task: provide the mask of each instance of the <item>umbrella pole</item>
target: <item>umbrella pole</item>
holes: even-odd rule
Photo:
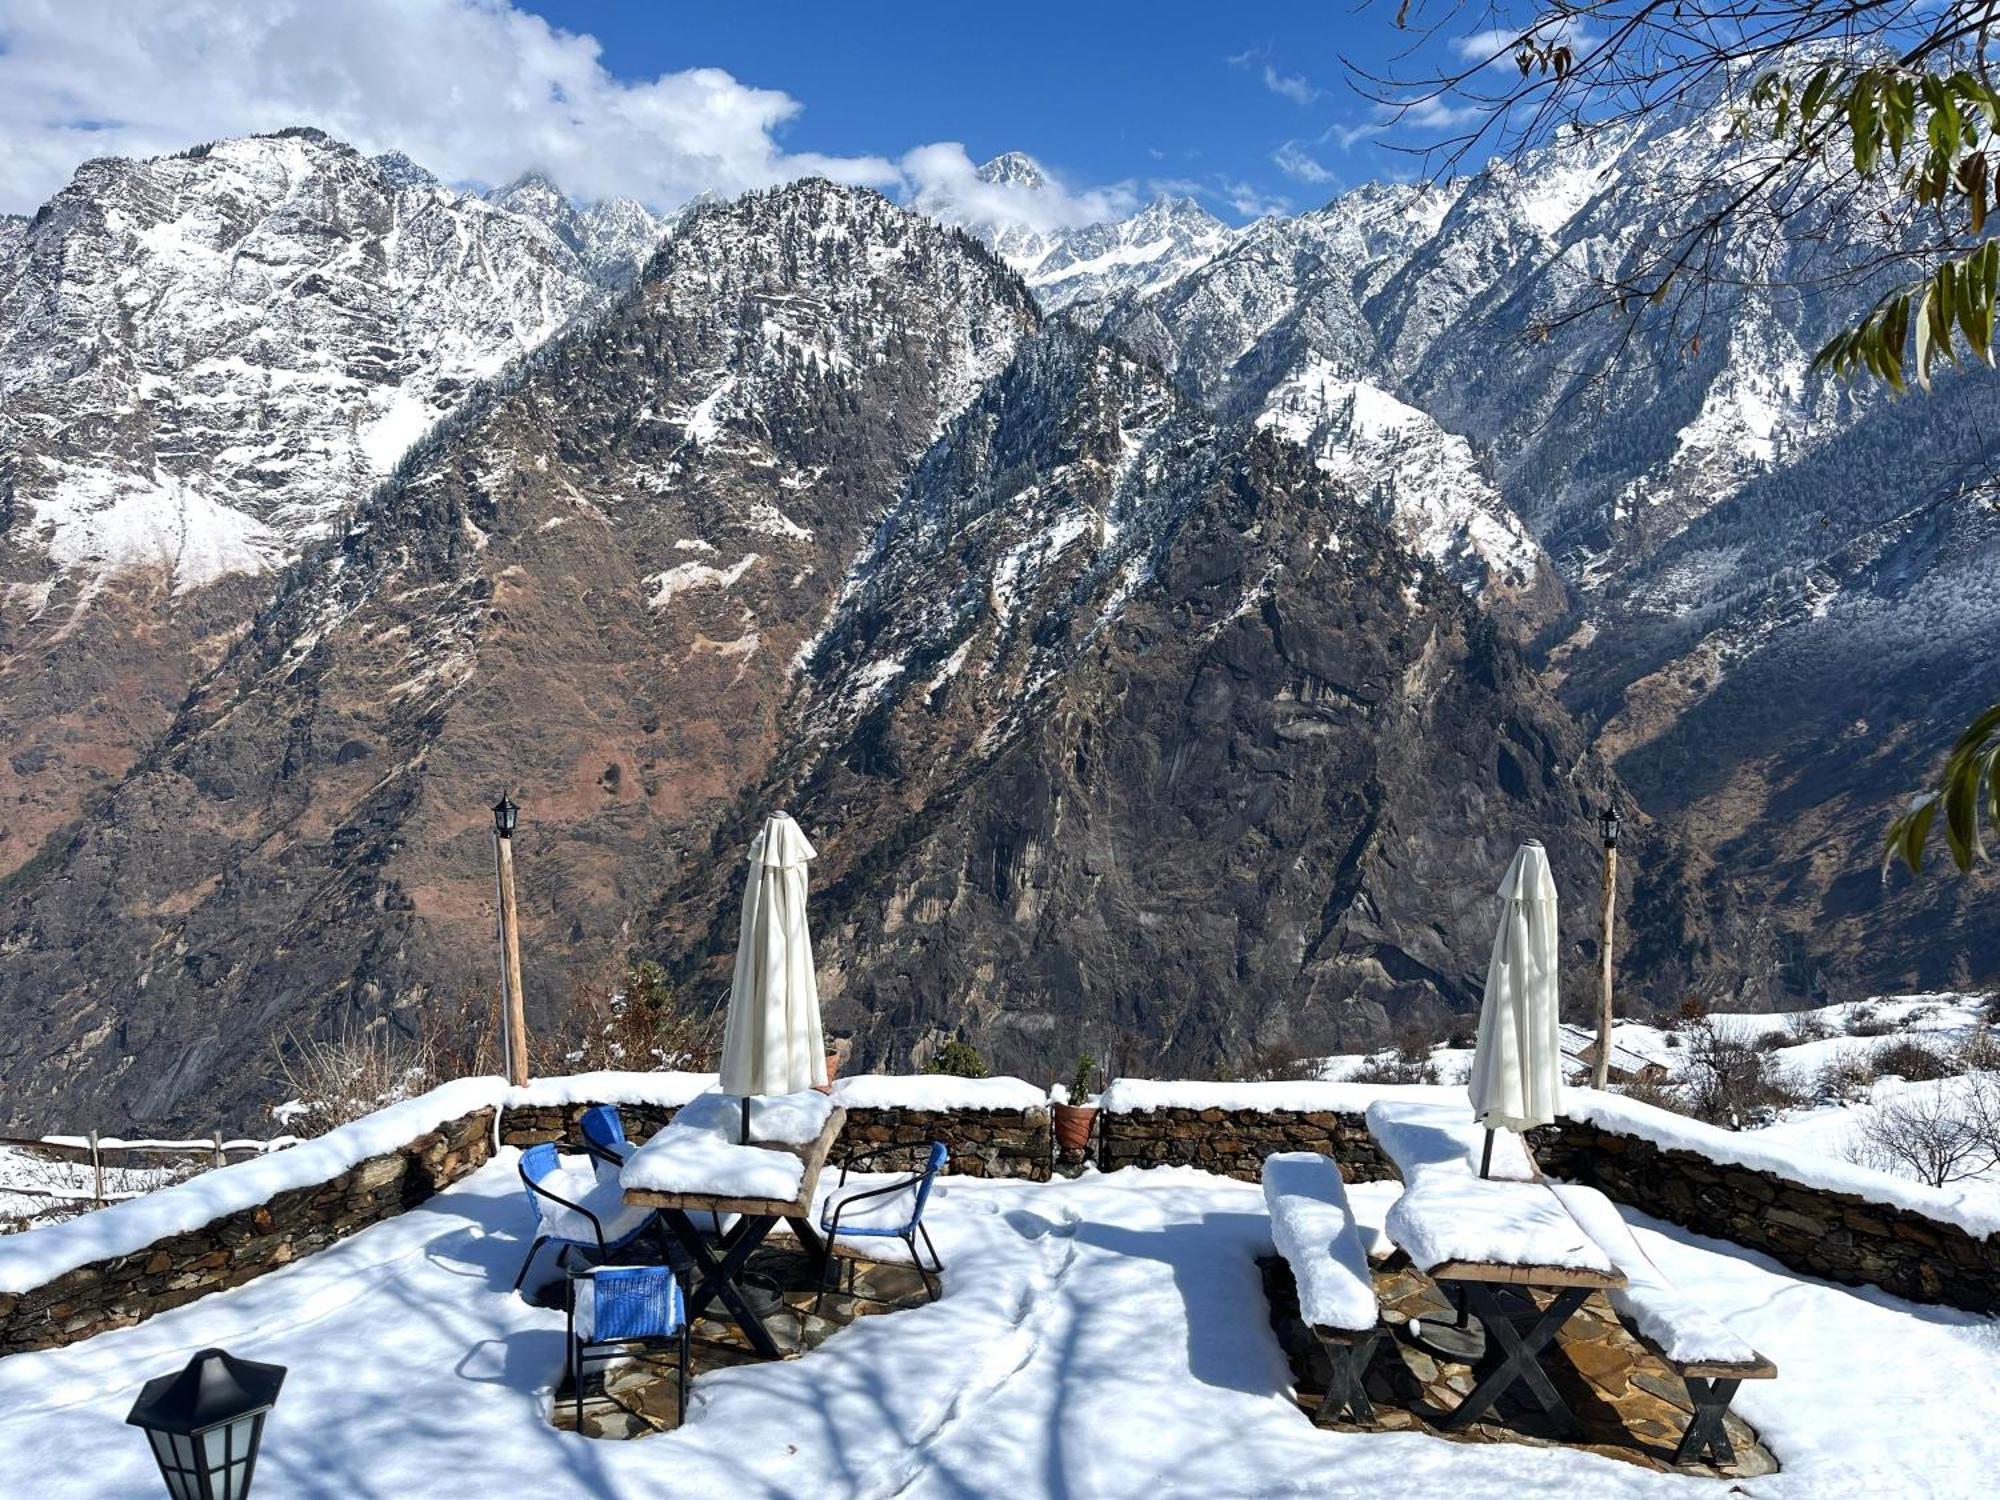
[[[1490,1165],[1493,1148],[1494,1132],[1492,1128],[1486,1128],[1485,1137],[1479,1176],[1483,1179],[1488,1178],[1490,1174]],[[747,1121],[747,1099],[746,1101],[746,1123]]]
[[[741,1141],[747,1144],[750,1139],[750,1126],[751,1104],[750,1098],[746,1093],[741,1100]]]

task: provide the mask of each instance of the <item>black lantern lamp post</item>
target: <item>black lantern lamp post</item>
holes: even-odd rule
[[[496,832],[501,839],[510,839],[518,823],[519,808],[504,792],[502,798],[492,808]]]
[[[287,1370],[282,1366],[239,1359],[215,1348],[199,1352],[182,1371],[148,1381],[126,1420],[146,1432],[172,1500],[248,1500],[266,1413],[273,1407]]]
[[[1613,1017],[1613,972],[1618,846],[1622,820],[1615,797],[1604,805],[1599,816],[1603,853],[1603,880],[1601,894],[1600,965],[1600,995],[1596,1054],[1592,1067],[1592,1086],[1601,1090],[1608,1087]]]

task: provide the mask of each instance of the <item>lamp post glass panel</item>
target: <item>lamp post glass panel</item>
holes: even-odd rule
[[[281,1366],[239,1359],[216,1348],[199,1352],[182,1371],[153,1379],[144,1386],[126,1421],[145,1430],[171,1500],[248,1500],[266,1414],[272,1409],[287,1371]]]
[[[1615,799],[1604,806],[1598,817],[1604,853],[1601,929],[1600,1010],[1596,1053],[1592,1071],[1592,1085],[1600,1090],[1607,1086],[1613,1015],[1613,956],[1617,853],[1622,821],[1617,804]]]

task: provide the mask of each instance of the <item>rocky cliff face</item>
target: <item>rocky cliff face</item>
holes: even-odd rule
[[[430,425],[485,380],[599,303],[608,287],[632,279],[647,235],[621,218],[613,234],[582,223],[564,238],[537,217],[449,190],[402,157],[367,158],[315,131],[287,131],[147,161],[95,160],[33,219],[0,238],[0,799],[11,811],[0,837],[0,872],[20,864],[147,752],[199,677],[216,665],[271,593],[275,575],[330,532]]]
[[[2000,586],[2000,527],[1947,484],[1974,473],[2000,386],[1975,373],[1950,405],[1859,400],[1798,373],[1834,308],[1742,298],[1694,351],[1641,324],[1635,366],[1603,323],[1543,344],[1531,332],[1687,210],[1671,190],[1713,139],[1696,120],[1582,143],[1436,188],[1369,187],[1311,214],[1217,235],[1171,204],[1118,225],[972,239],[863,193],[812,182],[659,221],[630,205],[577,206],[532,177],[484,199],[450,192],[416,165],[295,131],[149,163],[94,163],[37,219],[0,225],[0,1113],[13,1125],[111,1117],[204,1124],[257,1098],[273,1038],[395,1024],[490,1003],[490,801],[516,790],[529,991],[543,1015],[630,955],[667,957],[698,1001],[720,999],[745,846],[757,815],[785,802],[823,845],[815,902],[830,1022],[855,1028],[863,1061],[903,1067],[955,1030],[1031,1074],[1081,1047],[1181,1069],[1382,1039],[1402,1015],[1467,1008],[1490,941],[1490,889],[1518,838],[1543,837],[1565,894],[1569,983],[1588,988],[1596,861],[1590,814],[1617,774],[1643,804],[1628,852],[1622,992],[1636,1003],[1673,1003],[1691,988],[1768,999],[1990,977],[2000,960],[1974,923],[1979,884],[1877,891],[1873,829],[1974,697],[2000,694],[1984,636]],[[1764,236],[1731,248],[1747,274],[1789,248]]]
[[[420,445],[341,529],[288,570],[279,593],[196,687],[159,740],[84,822],[1,885],[0,981],[12,1019],[0,1052],[11,1119],[54,1118],[85,1103],[145,1118],[209,1118],[267,1073],[271,1042],[290,1028],[330,1033],[481,1001],[490,968],[489,802],[510,786],[530,805],[520,840],[524,942],[540,1007],[563,1004],[572,978],[616,963],[631,910],[668,879],[774,751],[795,658],[831,607],[847,568],[917,459],[1037,322],[1028,294],[978,246],[867,195],[813,182],[695,214],[616,309],[537,355]]]
[[[1942,400],[1896,402],[1807,373],[1812,351],[1875,296],[1874,287],[1830,277],[1842,257],[1871,253],[1848,232],[1828,237],[1811,203],[1788,221],[1753,210],[1709,259],[1721,282],[1697,305],[1567,316],[1698,220],[1711,174],[1739,170],[1755,149],[1732,142],[1721,112],[1697,108],[1558,146],[1433,188],[1365,187],[1297,220],[1261,222],[1184,278],[1102,313],[1113,334],[1160,359],[1204,406],[1286,433],[1375,498],[1379,513],[1519,629],[1537,634],[1547,675],[1646,803],[1666,816],[1707,870],[1716,916],[1742,899],[1733,957],[1709,980],[1742,1001],[1787,1005],[2000,974],[2000,950],[1970,915],[1992,893],[1991,879],[1878,885],[1880,831],[1972,711],[2000,695],[2000,662],[1980,647],[2000,585],[2000,546],[1980,494],[1993,469],[1985,450],[2000,385],[1983,369],[1950,383]],[[1809,296],[1765,289],[1817,276],[1827,283]],[[1369,409],[1399,413],[1367,436]]]
[[[794,734],[767,782],[656,914],[653,939],[701,991],[726,986],[726,936],[750,808],[787,803],[819,837],[816,941],[829,1023],[855,1028],[865,1062],[899,1065],[964,1030],[1001,1066],[1035,1071],[1083,1048],[1164,1067],[1207,1067],[1281,1044],[1309,1050],[1382,1038],[1392,1017],[1464,1011],[1475,999],[1491,934],[1490,886],[1519,837],[1547,836],[1567,897],[1572,982],[1588,979],[1589,812],[1607,785],[1566,716],[1462,591],[1406,549],[1358,498],[1287,443],[1237,438],[1178,395],[1160,372],[1060,325],[1033,339],[922,463],[804,665]],[[1690,954],[1680,911],[1672,898],[1647,904],[1646,941]]]

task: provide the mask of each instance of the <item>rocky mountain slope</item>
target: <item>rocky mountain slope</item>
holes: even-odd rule
[[[1973,700],[2000,695],[2000,664],[1983,647],[2000,586],[2000,523],[1956,487],[1977,475],[2000,385],[1974,372],[1949,401],[1888,403],[1805,378],[1805,358],[1842,308],[1755,291],[1712,309],[1698,348],[1668,323],[1588,319],[1535,333],[1689,212],[1684,183],[1719,141],[1699,114],[1428,187],[1370,186],[1309,214],[1228,231],[1172,202],[1107,226],[946,228],[873,195],[813,181],[660,220],[634,205],[578,206],[534,176],[484,197],[447,190],[416,165],[295,131],[146,163],[93,163],[37,218],[0,225],[0,1115],[16,1125],[112,1115],[200,1124],[255,1103],[274,1038],[457,1016],[490,1004],[490,802],[504,785],[527,806],[519,845],[529,992],[542,1019],[632,956],[664,957],[697,1003],[720,997],[744,846],[759,813],[787,803],[822,844],[815,900],[829,1022],[855,1031],[860,1063],[904,1067],[956,1031],[1031,1074],[1084,1046],[1201,1070],[1280,1044],[1321,1051],[1378,1043],[1401,1016],[1467,1008],[1490,940],[1490,887],[1516,839],[1543,837],[1565,894],[1570,984],[1589,987],[1594,805],[1619,777],[1637,801],[1626,862],[1622,993],[1640,1005],[1723,991],[1750,1005],[1991,978],[2000,958],[1975,921],[1982,883],[1875,884],[1875,830]],[[1766,228],[1726,247],[1747,282],[1807,247]],[[989,163],[988,183],[1030,188],[1028,160]]]
[[[1099,307],[1121,297],[1143,299],[1204,265],[1232,242],[1235,232],[1189,197],[1159,194],[1132,216],[1077,226],[1042,228],[1004,217],[968,216],[961,205],[938,204],[985,242],[1028,283],[1043,308]],[[980,181],[1032,195],[1048,192],[1051,185],[1037,163],[1021,152],[1008,152],[980,166],[977,175]]]
[[[1717,978],[1750,1003],[1796,1004],[1874,988],[1949,984],[1953,967],[2000,976],[2000,947],[1972,918],[1992,881],[1877,884],[1880,831],[1972,710],[2000,696],[2000,659],[1982,647],[2000,585],[2000,536],[1977,490],[1991,483],[1996,380],[1985,370],[1948,383],[1942,400],[1895,402],[1806,373],[1812,350],[1872,300],[1872,284],[1835,277],[1839,255],[1867,256],[1870,246],[1824,232],[1812,209],[1786,223],[1756,213],[1716,247],[1711,267],[1722,282],[1698,302],[1566,318],[1695,221],[1711,176],[1744,166],[1721,112],[1695,108],[1561,145],[1433,187],[1365,187],[1299,219],[1255,224],[1210,261],[1166,287],[1092,311],[1116,337],[1158,358],[1196,400],[1308,444],[1330,471],[1362,475],[1389,523],[1540,642],[1551,676],[1649,807],[1662,811],[1711,867],[1717,908],[1744,896],[1741,963]],[[1357,451],[1352,429],[1368,410],[1393,413],[1394,451]],[[1812,296],[1768,290],[1768,282],[1819,277]]]
[[[1410,553],[1357,498],[1292,446],[1216,424],[1156,370],[1060,322],[1031,340],[915,472],[803,667],[796,739],[654,918],[652,940],[699,993],[725,988],[735,862],[755,809],[784,802],[817,833],[816,949],[829,1024],[854,1028],[865,1060],[922,1060],[945,1036],[969,1032],[997,1065],[1035,1072],[1080,1050],[1121,1051],[1171,1069],[1387,1034],[1393,1018],[1461,1012],[1473,1002],[1490,936],[1490,886],[1517,839],[1542,831],[1563,879],[1573,984],[1588,985],[1589,813],[1607,785],[1566,716],[1462,591]],[[1694,953],[1673,893],[1647,902],[1643,942],[1682,961]]]
[[[47,206],[0,241],[0,805],[0,872],[14,867],[135,762],[270,594],[274,576],[330,531],[432,423],[490,377],[630,281],[661,228],[633,204],[562,217],[546,197],[523,211],[524,186],[495,203],[449,189],[402,156],[368,158],[312,129],[209,145],[152,161],[94,160]]]
[[[633,908],[664,884],[775,750],[795,658],[831,607],[847,569],[916,461],[1038,320],[1025,290],[977,245],[866,194],[814,182],[691,215],[638,286],[601,319],[560,338],[435,431],[343,525],[289,570],[275,599],[226,647],[156,742],[89,815],[0,885],[0,985],[11,1019],[0,1052],[9,1118],[55,1118],[90,1104],[144,1118],[210,1118],[268,1075],[271,1044],[291,1029],[335,1036],[385,1018],[414,1027],[425,1011],[484,1011],[490,973],[490,802],[507,786],[528,806],[520,839],[524,937],[539,1014],[566,1005],[572,980],[616,966]]]

